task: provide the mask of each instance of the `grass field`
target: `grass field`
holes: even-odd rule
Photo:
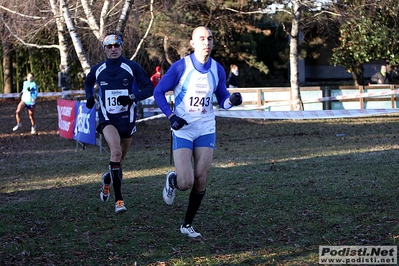
[[[98,146],[88,146],[84,149],[71,140],[60,138],[57,131],[57,113],[55,101],[42,100],[37,105],[38,135],[30,135],[27,114],[23,118],[24,127],[21,132],[12,133],[16,101],[0,101],[0,161],[1,165],[0,194],[3,203],[0,207],[0,265],[318,265],[318,245],[397,245],[399,226],[399,191],[398,187],[399,145],[399,117],[395,116],[318,120],[281,120],[271,121],[218,118],[217,147],[205,197],[193,225],[204,236],[200,239],[190,239],[180,234],[178,228],[183,219],[189,192],[178,192],[173,206],[163,204],[161,193],[166,172],[174,167],[170,164],[170,134],[166,119],[153,120],[140,124],[124,166],[123,193],[128,211],[122,215],[115,215],[112,201],[104,204],[99,199],[101,175],[107,168],[109,157],[105,150],[101,154]],[[340,132],[346,137],[336,137]]]

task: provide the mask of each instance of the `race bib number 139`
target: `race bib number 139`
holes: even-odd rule
[[[105,90],[105,107],[108,113],[115,114],[121,112],[123,108],[122,107],[118,102],[117,100],[118,96],[123,95],[128,95],[128,90],[126,89],[116,89],[114,90]]]

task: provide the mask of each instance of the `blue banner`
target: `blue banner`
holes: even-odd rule
[[[80,142],[89,144],[96,145],[96,108],[88,109],[85,102],[76,102],[76,118],[75,123],[74,134],[73,139],[74,139]]]

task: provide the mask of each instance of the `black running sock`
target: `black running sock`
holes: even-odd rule
[[[115,202],[119,200],[123,200],[122,194],[121,191],[121,184],[122,178],[121,167],[119,162],[112,162],[110,161],[109,167],[113,182],[113,186],[115,195]]]
[[[185,227],[189,224],[191,225],[196,214],[201,204],[203,198],[205,194],[205,190],[201,192],[196,191],[193,187],[192,189],[189,198],[189,202],[186,213],[183,225]]]
[[[111,178],[111,174],[110,171],[108,171],[105,176],[103,182],[108,185],[111,184],[112,180]]]
[[[169,178],[169,184],[171,188],[175,189],[179,189],[177,183],[177,175],[175,174],[176,175],[171,175]]]

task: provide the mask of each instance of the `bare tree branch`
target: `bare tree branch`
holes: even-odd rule
[[[107,19],[107,15],[110,5],[110,4],[109,0],[105,0],[103,4],[103,5],[100,16],[100,28],[102,33],[103,33],[106,23]]]
[[[87,18],[87,23],[95,36],[96,36],[97,39],[100,39],[102,34],[101,35],[100,28],[97,23],[92,12],[89,4],[87,0],[81,0],[82,6],[82,7]]]
[[[258,10],[254,11],[251,11],[247,12],[241,11],[227,7],[225,7],[225,9],[236,13],[243,14],[267,14],[272,13],[272,11],[265,9]]]
[[[13,14],[17,15],[21,17],[33,19],[38,20],[43,20],[47,19],[47,18],[35,16],[29,16],[15,11],[5,7],[1,5],[0,4],[0,9],[2,9]]]
[[[153,5],[154,1],[152,0],[150,2],[150,10],[151,18],[150,22],[148,26],[145,34],[140,41],[133,56],[130,59],[132,60],[137,56],[138,52],[140,49],[142,44],[147,37],[152,26],[154,19],[153,9]]]
[[[325,13],[335,16],[342,16],[342,15],[337,13],[325,10],[318,12],[316,14],[315,13],[313,17],[315,17],[321,15]]]
[[[164,37],[163,46],[165,54],[166,59],[169,64],[171,65],[173,64],[173,60],[172,60],[170,55],[168,51],[168,46],[169,48],[168,41],[168,36],[165,35]]]
[[[61,48],[57,45],[41,45],[30,43],[28,43],[23,40],[13,32],[6,22],[4,21],[2,17],[0,17],[0,18],[4,25],[13,37],[17,39],[18,41],[24,45],[29,47],[42,48],[54,48],[58,49]]]

